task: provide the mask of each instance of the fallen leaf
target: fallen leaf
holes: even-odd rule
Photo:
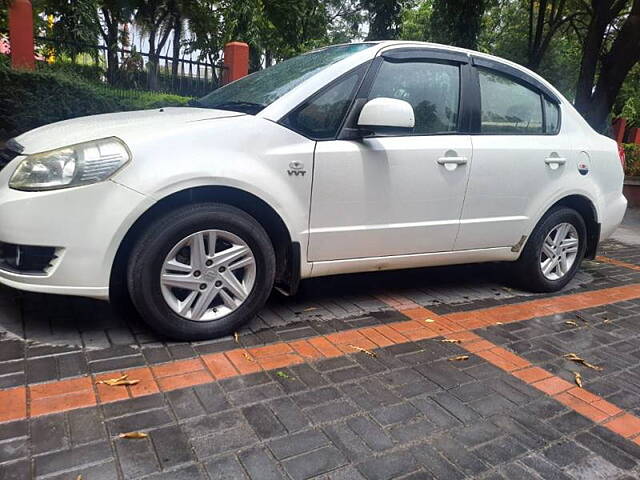
[[[243,355],[245,359],[251,362],[255,362],[255,358],[254,360],[248,353],[244,352],[243,351]]]
[[[574,353],[569,353],[562,356],[565,358],[565,359],[579,363],[580,363],[586,367],[599,371],[603,371],[603,367],[597,366],[590,363],[585,360]]]
[[[503,322],[496,322],[495,325],[503,325]]]
[[[240,343],[239,340],[239,334],[236,332],[234,332],[234,338],[236,343]]]
[[[575,383],[581,388],[583,387],[582,378],[581,374],[578,372],[573,372],[575,379]]]
[[[143,432],[128,432],[126,433],[122,433],[118,436],[121,438],[132,439],[139,439],[148,437],[148,434]]]
[[[427,319],[424,319],[424,322],[427,323],[433,323],[436,321],[430,318]]]
[[[564,322],[565,325],[576,326],[576,327],[578,326],[577,322],[570,320],[568,320]]]
[[[304,309],[303,312],[307,312],[317,310],[317,307],[308,307]]]
[[[376,357],[376,354],[373,352],[363,348],[355,345],[349,344],[349,347],[361,352],[365,353],[370,356],[375,357]]]
[[[83,478],[81,474],[79,474],[76,478],[76,480],[83,480]]]
[[[283,371],[277,371],[276,374],[278,376],[285,379],[296,380],[285,372]]]
[[[457,339],[443,339],[439,341],[443,343],[454,343],[456,344],[461,343],[461,340]]]
[[[603,321],[603,323],[607,324],[612,322],[611,321],[611,320],[605,318]]]
[[[465,361],[469,359],[469,355],[460,355],[447,359],[450,361]]]
[[[138,384],[141,380],[129,380],[127,375],[125,374],[119,377],[103,380],[96,381],[96,384],[102,384],[110,386],[130,386]]]

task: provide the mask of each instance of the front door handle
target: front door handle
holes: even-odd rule
[[[467,157],[459,156],[454,156],[450,157],[442,157],[437,159],[437,163],[441,165],[453,164],[454,165],[461,165],[466,164],[468,160]]]

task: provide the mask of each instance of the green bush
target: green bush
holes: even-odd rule
[[[625,152],[626,163],[625,170],[625,175],[630,176],[640,176],[640,145],[636,144],[623,144]]]
[[[126,91],[118,90],[90,82],[80,75],[64,71],[54,71],[47,69],[33,72],[29,71],[16,71],[0,64],[0,139],[6,139],[42,125],[66,119],[94,114],[155,108],[170,106],[184,106],[190,98],[173,95],[148,92]]]

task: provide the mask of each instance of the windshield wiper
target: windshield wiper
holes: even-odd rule
[[[232,102],[226,102],[218,104],[214,104],[206,107],[210,108],[242,112],[254,115],[256,114],[266,107],[266,105],[256,103],[240,101],[234,101]]]

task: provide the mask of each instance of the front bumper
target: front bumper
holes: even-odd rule
[[[22,290],[37,292],[85,296],[108,300],[111,269],[118,248],[127,231],[139,216],[153,204],[153,200],[133,190],[112,181],[106,181],[86,186],[42,192],[26,192],[13,190],[8,187],[8,168],[4,168],[0,176],[0,242],[19,245],[55,247],[57,257],[50,267],[40,274],[27,274],[0,268],[0,283]]]

